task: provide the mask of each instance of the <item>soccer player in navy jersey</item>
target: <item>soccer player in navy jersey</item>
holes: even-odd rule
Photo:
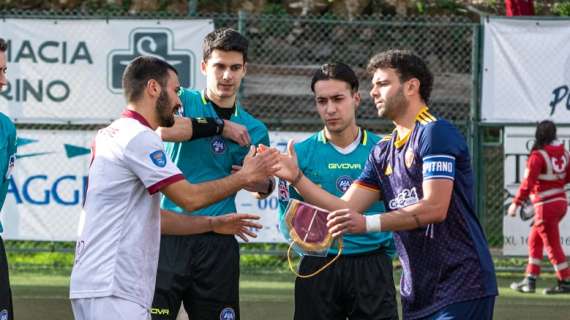
[[[427,108],[433,83],[433,76],[422,59],[409,51],[391,50],[376,55],[369,61],[368,70],[372,75],[372,89],[370,93],[380,116],[392,120],[396,127],[392,134],[381,140],[372,150],[362,173],[341,198],[334,197],[310,181],[297,166],[295,151],[291,142],[288,147],[288,154],[281,157],[281,169],[277,174],[280,178],[288,180],[307,201],[332,211],[328,218],[330,231],[336,238],[345,234],[385,231],[394,231],[394,238],[402,266],[401,293],[404,319],[492,319],[497,287],[493,264],[482,228],[476,217],[474,203],[473,176],[467,144],[458,129],[448,122],[431,114]],[[380,215],[365,215],[361,214],[378,198],[382,198],[388,212]]]

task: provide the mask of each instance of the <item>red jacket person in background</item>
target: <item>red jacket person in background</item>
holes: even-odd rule
[[[540,265],[543,255],[543,248],[545,249],[549,259],[555,269],[558,282],[555,286],[544,290],[544,294],[570,293],[570,270],[560,242],[559,223],[566,214],[568,202],[564,187],[566,183],[570,182],[570,155],[561,143],[556,140],[556,126],[552,121],[544,120],[538,124],[535,135],[535,141],[528,160],[524,178],[516,195],[508,210],[509,215],[514,216],[523,202],[530,198],[535,211],[534,222],[531,228],[528,241],[529,249],[529,259],[526,271],[526,278],[519,282],[512,283],[511,288],[520,292],[529,293],[535,292],[536,280],[540,273]]]

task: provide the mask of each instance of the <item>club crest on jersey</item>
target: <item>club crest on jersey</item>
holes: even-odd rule
[[[165,167],[167,162],[165,153],[161,150],[159,150],[152,152],[150,155],[150,157],[153,163],[160,168]]]
[[[224,139],[220,136],[215,136],[211,141],[211,145],[212,151],[216,154],[221,154],[225,152],[226,148],[226,144]]]
[[[233,308],[229,307],[225,307],[220,313],[219,319],[222,320],[235,320],[236,318],[235,312]]]
[[[280,201],[288,201],[289,199],[289,194],[288,185],[286,181],[280,179],[278,183],[278,196]]]
[[[337,189],[343,193],[347,191],[352,183],[353,181],[351,177],[349,176],[340,176],[336,181],[336,183]]]
[[[405,154],[405,164],[407,168],[410,168],[412,165],[414,161],[414,154],[412,150],[410,149],[408,149]]]
[[[5,309],[4,309],[0,311],[0,320],[8,320],[8,311]]]

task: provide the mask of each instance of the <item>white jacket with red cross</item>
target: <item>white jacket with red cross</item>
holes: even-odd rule
[[[565,149],[563,145],[557,142],[547,145],[542,149],[532,151],[529,157],[526,168],[524,178],[513,201],[517,206],[529,198],[533,204],[540,204],[558,200],[561,198],[566,199],[566,194],[564,188],[565,184],[570,182],[570,154]]]

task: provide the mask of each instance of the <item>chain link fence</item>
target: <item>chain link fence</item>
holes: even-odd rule
[[[452,121],[462,130],[470,143],[478,125],[472,121],[478,92],[476,76],[480,63],[478,56],[479,25],[460,17],[413,17],[409,18],[363,17],[350,22],[333,17],[299,17],[242,14],[238,15],[210,15],[191,18],[212,18],[216,28],[226,26],[236,28],[250,39],[248,73],[241,88],[240,99],[248,111],[266,123],[271,131],[317,131],[322,125],[315,108],[310,88],[310,78],[315,69],[323,63],[338,61],[352,65],[360,79],[360,92],[363,99],[358,112],[359,124],[380,134],[390,133],[393,128],[392,123],[378,118],[376,111],[369,96],[370,78],[366,71],[367,60],[376,52],[392,48],[411,49],[427,60],[435,79],[430,109],[434,114]],[[499,248],[502,244],[502,207],[503,203],[502,146],[481,147],[481,154],[475,156],[484,184],[483,192],[479,194],[485,215],[482,220],[490,245]],[[126,18],[173,19],[192,19],[179,15],[159,14],[130,16],[122,12],[99,12],[89,15],[79,12],[50,13],[10,12],[0,12],[3,17],[39,19],[54,18],[63,19]],[[7,249],[14,256],[23,252],[34,254],[39,251],[72,253],[74,244],[49,242],[31,244],[24,241],[7,241]],[[278,257],[270,262],[256,256],[267,254],[279,255],[286,251],[278,245],[249,245],[243,247],[252,267],[267,264],[276,269],[282,269],[284,265],[283,257]],[[17,123],[18,130],[70,130],[93,131],[102,125]],[[52,165],[65,166],[65,162]],[[62,270],[59,264],[53,268]],[[26,266],[25,260],[19,265]]]

